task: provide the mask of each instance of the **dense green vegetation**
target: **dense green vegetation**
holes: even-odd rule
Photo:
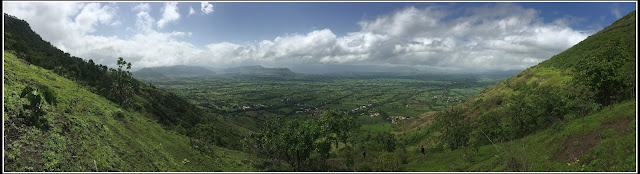
[[[175,93],[186,98],[204,110],[222,115],[228,120],[246,127],[254,132],[249,146],[261,160],[256,163],[256,167],[269,171],[347,171],[388,170],[368,161],[389,165],[393,162],[384,160],[405,155],[404,144],[398,143],[398,127],[391,122],[401,122],[400,117],[411,118],[428,111],[437,111],[462,102],[486,86],[496,82],[498,78],[491,76],[446,75],[387,73],[361,73],[357,74],[304,75],[281,77],[260,74],[228,74],[205,77],[175,78],[145,78],[144,82]],[[385,156],[361,159],[361,153],[365,149],[372,157],[382,153]],[[394,163],[395,171],[401,170]]]
[[[453,138],[447,138],[447,141],[458,141],[458,139],[469,139],[461,142],[460,146],[489,144],[485,135],[499,141],[507,141],[521,138],[556,123],[570,121],[598,111],[602,108],[619,102],[635,98],[635,50],[627,45],[635,44],[635,25],[631,24],[635,22],[635,13],[631,13],[604,30],[610,32],[599,32],[567,50],[567,52],[583,52],[580,50],[591,50],[588,54],[569,55],[562,53],[536,66],[532,67],[513,77],[488,88],[476,95],[469,101],[456,109],[462,109],[465,114],[465,121],[453,123],[457,125],[463,123],[468,125],[451,130]],[[462,113],[446,114],[450,112],[436,115],[444,119],[455,118]],[[564,61],[570,62],[580,62],[575,64],[565,64]],[[458,134],[454,132],[467,132],[464,134]],[[612,26],[617,30],[609,30]],[[442,127],[450,127],[450,123]],[[471,131],[466,127],[474,127]],[[584,56],[578,61],[579,56]]]
[[[581,124],[603,124],[603,128],[591,128],[587,130],[576,128],[590,133],[595,129],[604,129],[604,124],[594,120],[590,123],[587,118],[608,115],[603,113],[603,108],[613,108],[619,105],[629,106],[629,101],[635,98],[635,12],[632,12],[610,26],[588,38],[564,52],[557,55],[508,79],[490,87],[475,95],[467,102],[435,114],[435,127],[428,127],[432,136],[439,132],[440,141],[430,144],[430,149],[441,149],[445,147],[451,150],[462,149],[466,158],[483,147],[501,142],[515,142],[524,141],[537,137],[552,137],[553,131],[564,130],[567,124],[578,124],[576,120],[581,120]],[[584,165],[586,171],[634,171],[633,165],[628,162],[635,160],[635,150],[627,145],[629,139],[599,137],[595,140],[575,140],[566,138],[577,135],[566,134],[564,138],[551,143],[547,147],[565,147],[555,152],[544,152],[548,154],[557,153],[567,153],[566,150],[578,147],[582,150],[579,154],[571,152],[570,158],[546,158],[552,161],[570,160],[569,165]],[[612,165],[593,164],[595,150],[606,144],[618,144],[625,144],[620,156],[607,158],[597,157],[599,162],[610,161],[627,161],[624,165]],[[545,170],[545,168],[532,168],[519,166],[527,159],[513,157],[513,159],[503,159],[507,166],[504,170],[530,171]],[[626,126],[635,124],[635,119],[622,119],[620,124]],[[632,136],[636,133],[620,129],[616,131],[622,136]],[[619,112],[633,113],[633,108],[626,107]],[[593,141],[583,146],[581,141]],[[575,142],[561,144],[566,141],[577,141]],[[537,145],[527,144],[537,149]],[[511,158],[513,153],[506,156]]]
[[[11,55],[24,62],[28,66],[37,66],[49,70],[62,77],[71,80],[93,94],[97,94],[117,104],[117,107],[130,112],[136,112],[141,116],[152,119],[152,122],[160,123],[164,129],[192,137],[195,144],[201,152],[214,156],[212,149],[226,148],[240,150],[242,146],[241,140],[249,136],[249,132],[240,126],[234,125],[230,122],[223,121],[223,117],[204,112],[178,96],[131,78],[132,74],[128,70],[133,66],[120,57],[118,61],[118,69],[107,68],[103,65],[97,65],[91,60],[86,60],[71,56],[54,47],[30,29],[29,24],[24,21],[5,14],[4,26],[5,32],[5,55]],[[12,118],[5,122],[5,127],[9,124],[32,125],[38,127],[47,127],[51,121],[42,120],[42,115],[48,115],[47,113],[63,115],[62,109],[52,113],[48,111],[37,109],[33,110],[27,109],[24,113],[18,112],[8,112],[5,108],[5,114],[12,113],[17,115],[5,115],[5,119]],[[46,90],[52,88],[46,87],[50,83],[39,83],[35,86],[26,85],[17,90],[22,90],[28,86],[34,89],[38,88],[45,92],[43,98],[47,98]],[[21,137],[27,132],[23,129],[29,129],[21,127],[16,129],[6,129],[5,133]],[[18,114],[29,116],[30,122],[18,121]],[[16,80],[23,81],[36,77],[26,76],[21,76]],[[146,168],[135,171],[154,171],[154,168]],[[5,99],[6,106],[16,98]],[[10,71],[5,71],[5,80],[9,78]],[[6,143],[11,144],[16,139],[7,139]],[[41,108],[42,104],[38,103],[34,108]],[[168,169],[178,169],[166,166],[159,166]],[[8,83],[4,83],[5,89],[9,89]],[[28,96],[24,96],[32,100],[38,99]],[[5,58],[5,68],[9,69]],[[41,160],[34,164],[42,165]],[[115,112],[112,107],[108,112]],[[35,170],[46,170],[41,168],[35,168]],[[44,130],[47,134],[52,130]],[[33,160],[35,158],[24,158]],[[35,95],[39,95],[36,91]]]
[[[207,146],[214,149],[212,153],[203,152],[190,143],[190,138],[165,129],[143,114],[145,113],[123,108],[119,105],[93,93],[87,88],[48,70],[35,66],[5,51],[4,56],[4,131],[5,135],[4,166],[6,171],[137,171],[253,171],[248,156],[244,153],[215,146]]]
[[[352,115],[363,116],[358,118],[361,122],[376,122],[389,124],[389,117],[399,116],[410,117],[429,111],[441,110],[448,106],[462,102],[478,91],[496,81],[476,82],[480,80],[487,80],[487,78],[477,78],[472,79],[462,76],[453,76],[446,79],[418,77],[394,76],[374,76],[357,78],[343,75],[298,75],[294,77],[284,78],[279,77],[275,78],[252,76],[227,75],[221,76],[194,78],[184,78],[171,80],[159,79],[148,79],[144,81],[158,87],[175,93],[188,99],[193,103],[207,111],[219,114],[234,120],[240,121],[242,125],[252,125],[254,131],[257,125],[250,122],[261,120],[266,116],[273,116],[280,115],[289,118],[306,118],[316,116],[328,110],[347,112]]]
[[[53,71],[57,74],[79,83],[93,93],[98,94],[104,97],[126,109],[142,111],[143,115],[154,119],[168,129],[203,140],[207,143],[234,149],[240,149],[240,140],[249,135],[242,127],[222,120],[221,116],[208,113],[190,104],[182,98],[168,92],[140,82],[132,78],[132,74],[128,70],[133,66],[122,59],[118,59],[118,69],[108,68],[103,65],[95,64],[91,59],[87,60],[69,55],[54,47],[30,29],[29,24],[12,16],[5,14],[5,50],[30,63]],[[217,138],[203,138],[198,135],[209,135]],[[223,139],[232,141],[222,141]]]

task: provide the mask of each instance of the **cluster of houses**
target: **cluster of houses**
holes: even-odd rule
[[[392,116],[388,118],[386,118],[391,120],[392,124],[394,124],[398,123],[398,121],[404,120],[411,119],[411,117],[397,116]],[[369,113],[370,118],[371,117],[380,116],[380,113],[376,112],[374,113]]]
[[[367,108],[368,107],[372,106],[372,104],[367,104],[369,105],[364,106],[366,105],[360,106],[352,110],[353,111],[363,110]]]
[[[261,104],[253,104],[255,105],[246,106],[242,106],[241,109],[244,110],[250,109],[253,108],[258,109],[265,108],[268,106]]]
[[[388,118],[391,119],[392,124],[396,124],[398,121],[403,120],[409,119],[412,117],[397,116],[393,116]]]
[[[452,102],[456,102],[461,103],[462,101],[463,100],[459,98],[455,98],[447,97],[445,98],[443,95],[442,101],[446,101],[447,103]],[[438,96],[435,95],[431,98],[434,99],[438,99]]]
[[[301,110],[295,111],[296,114],[301,113],[307,113],[307,116],[318,116],[328,111],[325,109],[319,108],[315,108],[313,109],[309,108],[303,109],[305,108],[299,108],[304,110]]]

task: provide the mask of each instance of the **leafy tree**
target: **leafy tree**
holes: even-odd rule
[[[576,80],[587,87],[594,92],[597,102],[605,106],[612,104],[617,101],[629,98],[627,91],[633,90],[633,83],[627,76],[631,75],[625,71],[635,70],[635,68],[628,68],[629,62],[633,61],[635,55],[631,55],[620,46],[620,41],[616,40],[610,40],[604,45],[593,51],[593,55],[585,58],[585,60],[579,62],[576,66],[577,76]]]
[[[262,127],[261,132],[253,135],[256,141],[258,157],[275,160],[281,160],[287,163],[296,170],[312,167],[311,162],[311,154],[316,153],[320,161],[324,161],[329,157],[330,143],[326,138],[326,132],[322,130],[321,126],[316,120],[290,120],[283,123],[281,115],[273,117],[268,117]]]
[[[337,146],[339,141],[340,141],[346,144],[348,137],[351,132],[359,127],[357,122],[355,121],[354,117],[352,117],[347,114],[334,112],[335,111],[330,111],[325,113],[320,116],[319,121],[321,125],[321,130],[327,134],[329,140],[335,140],[336,146]]]
[[[120,104],[123,104],[127,99],[135,94],[133,88],[132,77],[132,73],[128,71],[131,69],[131,63],[127,62],[120,56],[117,62],[118,70],[113,70],[112,68],[112,73],[114,78],[112,86],[113,96],[112,98]]]
[[[285,123],[280,133],[281,138],[284,142],[282,148],[286,149],[284,153],[284,158],[290,165],[295,167],[295,169],[299,169],[302,167],[307,165],[307,160],[310,156],[311,152],[315,151],[315,140],[320,137],[320,132],[317,124],[314,123],[313,120],[299,121],[301,120],[292,120]]]
[[[469,139],[469,135],[471,128],[468,121],[465,116],[462,109],[455,107],[445,110],[435,115],[435,124],[437,124],[437,127],[440,127],[443,134],[443,142],[445,142],[449,148],[453,150],[467,145]]]

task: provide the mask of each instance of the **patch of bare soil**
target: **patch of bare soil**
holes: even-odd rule
[[[552,160],[569,161],[573,161],[576,159],[580,159],[583,155],[588,153],[597,145],[602,141],[601,137],[596,134],[602,130],[609,129],[613,129],[621,135],[633,132],[627,128],[628,124],[633,120],[630,118],[626,118],[624,119],[620,119],[614,122],[603,125],[600,130],[592,132],[585,136],[581,136],[575,135],[571,137],[564,142],[564,147],[557,152],[555,154],[552,158]]]
[[[560,149],[552,158],[552,160],[559,161],[574,161],[575,159],[579,159],[585,154],[589,153],[592,149],[594,147],[602,140],[599,136],[596,136],[595,132],[591,132],[586,136],[579,136],[575,135],[571,137],[564,142],[564,149]]]
[[[621,119],[615,122],[603,125],[603,128],[606,129],[613,129],[620,134],[624,134],[632,132],[632,130],[627,129],[627,127],[632,120],[632,118],[624,118],[626,119]]]

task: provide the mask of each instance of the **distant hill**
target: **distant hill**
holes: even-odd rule
[[[418,73],[423,72],[418,69],[414,67],[408,66],[396,66],[374,65],[352,65],[330,64],[303,64],[299,65],[291,66],[291,70],[298,73],[313,74],[321,74],[344,73],[397,73]]]
[[[256,65],[252,66],[243,66],[225,69],[222,71],[228,74],[237,74],[252,75],[256,75],[277,76],[292,76],[296,74],[287,68],[266,68],[259,65]]]
[[[215,72],[203,67],[197,66],[175,65],[176,66],[154,67],[149,67],[143,68],[137,71],[133,72],[133,77],[142,79],[151,78],[156,78],[154,79],[163,78],[169,78],[192,77],[198,77],[215,75]]]
[[[406,66],[395,66],[393,67],[385,68],[375,72],[384,72],[401,73],[417,73],[421,72],[420,70],[414,67]]]
[[[145,68],[141,69],[132,73],[132,76],[137,79],[146,79],[150,78],[159,79],[167,79],[168,77],[158,72],[152,68]]]

